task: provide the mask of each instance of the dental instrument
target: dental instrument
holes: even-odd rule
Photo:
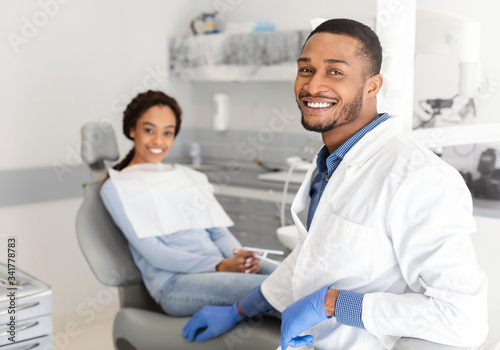
[[[273,264],[278,265],[281,263],[278,261],[273,260],[267,257],[268,254],[275,255],[284,255],[284,251],[275,250],[271,250],[258,248],[250,247],[243,247],[242,249],[252,252],[257,252],[261,254],[262,255],[256,255],[255,258],[259,258],[259,259],[267,261]]]

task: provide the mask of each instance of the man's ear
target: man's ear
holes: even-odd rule
[[[381,74],[377,74],[368,78],[365,85],[365,91],[367,98],[375,98],[376,96],[379,92],[382,86],[383,82],[383,77]]]

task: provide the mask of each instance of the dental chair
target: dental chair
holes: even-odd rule
[[[139,271],[135,265],[126,240],[109,215],[101,199],[99,191],[107,172],[107,162],[117,161],[119,155],[116,140],[112,126],[94,123],[82,127],[82,158],[90,168],[94,182],[84,184],[84,199],[76,217],[76,230],[80,248],[96,278],[104,285],[119,288],[120,309],[114,318],[113,331],[113,342],[115,349],[124,350],[146,349],[151,350],[189,350],[202,349],[209,350],[236,349],[240,350],[275,349],[279,345],[280,333],[280,321],[274,318],[266,317],[244,321],[226,334],[201,343],[196,342],[190,343],[182,337],[182,328],[191,317],[173,317],[166,315],[151,297],[145,287]]]

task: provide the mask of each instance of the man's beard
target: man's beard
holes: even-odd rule
[[[301,111],[302,115],[301,122],[303,126],[306,130],[311,131],[323,133],[327,132],[339,127],[350,123],[354,121],[359,117],[360,113],[363,103],[363,89],[359,89],[357,94],[349,103],[345,104],[339,115],[337,119],[329,120],[321,124],[317,125],[306,121],[303,113],[301,109],[298,100],[297,102]]]

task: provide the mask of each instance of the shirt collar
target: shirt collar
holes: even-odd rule
[[[350,138],[338,148],[330,154],[325,144],[318,153],[316,161],[318,171],[329,178],[333,173],[340,162],[351,148],[367,133],[372,130],[378,125],[389,118],[389,114],[387,113],[382,114],[370,123],[361,129]]]

